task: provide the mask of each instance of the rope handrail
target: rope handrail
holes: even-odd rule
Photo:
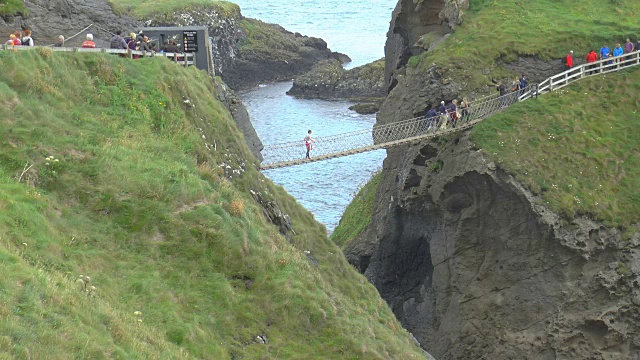
[[[305,140],[295,141],[266,145],[262,152],[264,160],[260,168],[264,170],[313,162],[401,145],[470,128],[485,119],[504,110],[516,102],[526,100],[550,92],[555,91],[576,81],[588,77],[624,69],[628,67],[640,65],[640,50],[617,57],[601,60],[591,63],[583,64],[550,77],[540,83],[502,96],[495,94],[482,97],[470,102],[470,107],[458,109],[460,117],[455,119],[446,114],[433,117],[420,116],[389,124],[375,126],[371,129],[361,130],[315,138],[313,142],[313,157],[305,158]]]

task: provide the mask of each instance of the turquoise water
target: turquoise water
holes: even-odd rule
[[[306,1],[266,0],[234,0],[241,8],[242,14],[247,17],[256,18],[266,22],[276,23],[293,32],[298,32],[304,35],[319,37],[324,39],[332,50],[344,53],[350,56],[354,60],[348,67],[361,65],[384,57],[384,45],[392,11],[398,0],[310,0]]]
[[[323,38],[332,50],[347,53],[353,60],[349,67],[358,66],[383,57],[386,34],[395,0],[293,1],[273,0],[269,1],[235,0],[241,7],[243,15],[281,25],[290,31]],[[375,122],[375,115],[360,115],[347,109],[352,103],[344,101],[329,101],[296,99],[285,94],[291,86],[291,82],[266,84],[240,94],[251,116],[252,122],[264,144],[302,140],[308,129],[312,129],[315,137],[319,137],[371,128]],[[379,169],[385,156],[385,150],[378,151],[287,168],[269,170],[264,173],[277,184],[281,185],[303,205],[314,214],[317,220],[326,225],[329,232],[333,231],[345,209],[361,185],[370,179],[373,173]]]

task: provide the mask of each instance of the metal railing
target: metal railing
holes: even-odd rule
[[[132,59],[138,57],[164,57],[171,60],[177,64],[183,66],[196,66],[196,58],[194,53],[171,53],[161,52],[145,51],[125,49],[95,48],[60,47],[46,47],[55,52],[72,52],[95,53],[102,53],[123,55]],[[19,51],[24,51],[38,48],[36,47],[15,45],[8,45],[4,44],[0,49],[2,50]]]

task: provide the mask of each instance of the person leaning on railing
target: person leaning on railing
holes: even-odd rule
[[[8,39],[5,43],[5,45],[11,45],[11,46],[15,45],[15,42],[16,38],[15,34],[10,34],[9,37],[9,41]]]
[[[65,39],[63,35],[59,35],[56,41],[56,43],[52,46],[57,47],[64,47]]]
[[[24,36],[21,40],[22,46],[35,46],[34,41],[31,35],[32,34],[30,30],[26,29],[25,31],[24,29]]]
[[[127,49],[127,44],[125,40],[121,35],[122,35],[122,31],[121,30],[117,30],[113,36],[110,42],[110,48],[113,49]]]
[[[96,45],[94,41],[93,40],[93,35],[89,33],[89,34],[86,35],[86,40],[83,42],[82,47],[83,48],[96,48]]]

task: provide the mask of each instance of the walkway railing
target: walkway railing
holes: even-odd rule
[[[616,58],[604,60],[578,66],[549,78],[539,84],[503,96],[493,95],[478,99],[471,103],[470,107],[462,111],[461,117],[453,124],[446,115],[429,118],[424,116],[385,125],[375,126],[371,129],[315,138],[311,158],[305,159],[306,151],[304,140],[284,143],[266,145],[262,151],[264,159],[260,169],[265,170],[313,162],[396,146],[459,131],[470,128],[484,119],[502,111],[517,101],[521,101],[562,88],[580,79],[624,69],[633,66],[640,65],[640,50]]]
[[[120,54],[133,59],[135,56],[142,57],[154,57],[156,56],[165,57],[182,66],[196,66],[196,58],[194,53],[175,53],[157,52],[122,49],[96,48],[55,47],[50,47],[48,48],[55,52],[73,52],[96,53]],[[33,49],[38,47],[6,45],[6,44],[0,48],[1,50],[22,51]]]

